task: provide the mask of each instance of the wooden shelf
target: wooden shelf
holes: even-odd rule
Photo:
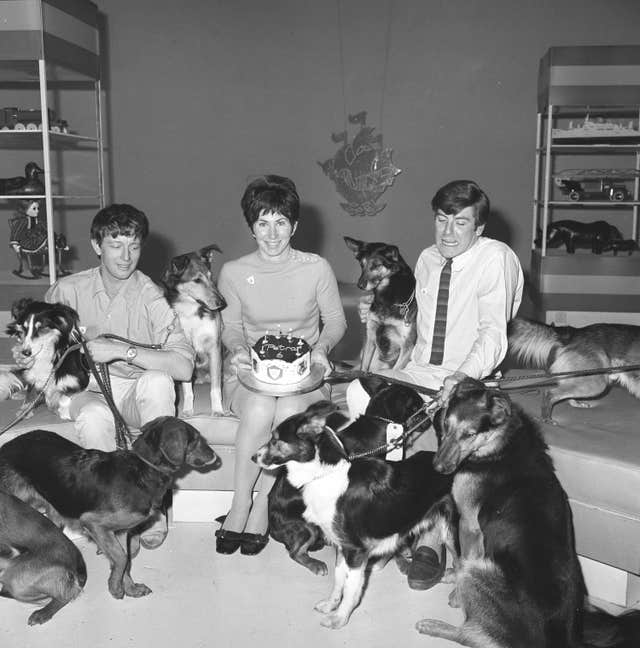
[[[41,149],[42,145],[42,131],[12,130],[0,130],[0,146],[4,148],[10,148],[14,146],[18,148],[26,148]],[[97,138],[70,133],[58,133],[49,131],[49,140],[51,145],[56,148],[66,148],[71,149],[78,148],[83,145],[90,144],[94,146],[98,144]]]

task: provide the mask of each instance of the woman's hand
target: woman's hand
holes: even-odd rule
[[[231,351],[229,359],[230,366],[236,369],[236,373],[241,368],[251,368],[251,362],[249,348],[244,345],[236,345]]]
[[[446,377],[443,382],[443,386],[440,393],[439,399],[441,404],[446,403],[452,391],[458,382],[463,380],[468,377],[467,375],[462,372],[457,371],[452,374]]]
[[[371,305],[374,299],[373,293],[369,293],[359,298],[358,304],[358,312],[361,323],[366,323]]]
[[[311,364],[316,363],[320,365],[324,368],[323,377],[327,377],[333,370],[333,366],[329,360],[326,351],[322,348],[314,348],[311,353]]]

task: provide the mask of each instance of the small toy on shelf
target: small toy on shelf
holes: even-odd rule
[[[557,248],[565,244],[567,253],[574,254],[577,248],[588,248],[595,254],[600,254],[604,251],[614,249],[614,245],[622,245],[617,249],[623,249],[622,243],[623,239],[621,232],[615,227],[604,221],[585,223],[573,220],[560,220],[549,225],[547,229],[547,248]],[[541,231],[535,242],[536,246],[540,247],[541,237]]]
[[[14,251],[18,259],[18,269],[13,271],[15,275],[25,279],[37,279],[48,274],[44,269],[48,261],[47,225],[41,201],[37,199],[21,200],[16,214],[9,220],[10,230],[10,238],[9,245]],[[63,253],[69,250],[65,235],[54,233],[56,270],[58,276],[63,276],[70,273],[62,267],[62,259]],[[24,271],[26,266],[28,274]]]
[[[627,252],[629,256],[635,251],[640,249],[637,242],[633,239],[623,239],[619,240],[612,240],[604,247],[603,251],[612,251],[614,256],[617,256],[618,252]]]
[[[20,131],[42,131],[42,111],[39,109],[20,109],[16,107],[7,107],[0,109],[0,131],[7,131],[11,130]],[[64,120],[60,119],[56,119],[55,114],[52,110],[48,110],[48,121],[50,131],[56,133],[68,133],[68,123]]]
[[[599,201],[622,202],[632,198],[631,193],[625,182],[640,177],[640,171],[633,169],[620,169],[567,169],[554,174],[554,182],[559,188],[562,194],[567,196],[571,201]]]
[[[640,141],[640,131],[635,125],[633,120],[629,120],[626,124],[616,121],[607,120],[603,117],[592,118],[587,114],[584,121],[575,123],[571,120],[566,128],[552,128],[552,139],[558,143],[630,143]]]
[[[28,162],[25,167],[25,176],[20,176],[0,179],[0,195],[44,195],[45,191],[44,185],[40,179],[39,174],[44,172],[36,162]]]

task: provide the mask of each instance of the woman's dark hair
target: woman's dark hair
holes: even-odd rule
[[[125,236],[133,238],[137,238],[142,242],[147,238],[149,230],[149,224],[146,216],[143,212],[128,204],[113,204],[98,211],[92,222],[90,235],[92,240],[95,240],[99,246],[105,237],[110,236],[114,238],[118,236]]]
[[[434,214],[439,210],[445,214],[456,214],[468,207],[475,206],[475,223],[476,227],[487,223],[490,211],[490,203],[488,197],[484,192],[474,181],[466,180],[456,180],[446,184],[437,191],[433,198],[431,203]]]
[[[290,222],[292,226],[296,224],[299,218],[299,210],[300,202],[296,187],[293,181],[287,177],[272,174],[259,177],[248,185],[241,200],[241,206],[244,217],[251,230],[262,213],[275,212],[285,216]]]

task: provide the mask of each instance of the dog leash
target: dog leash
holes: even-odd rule
[[[420,393],[433,397],[437,395],[440,390],[429,388],[407,381],[373,372],[352,369],[343,371],[334,371],[325,378],[325,383],[330,384],[349,382],[356,379],[374,377],[378,378],[389,383],[408,387]]]

